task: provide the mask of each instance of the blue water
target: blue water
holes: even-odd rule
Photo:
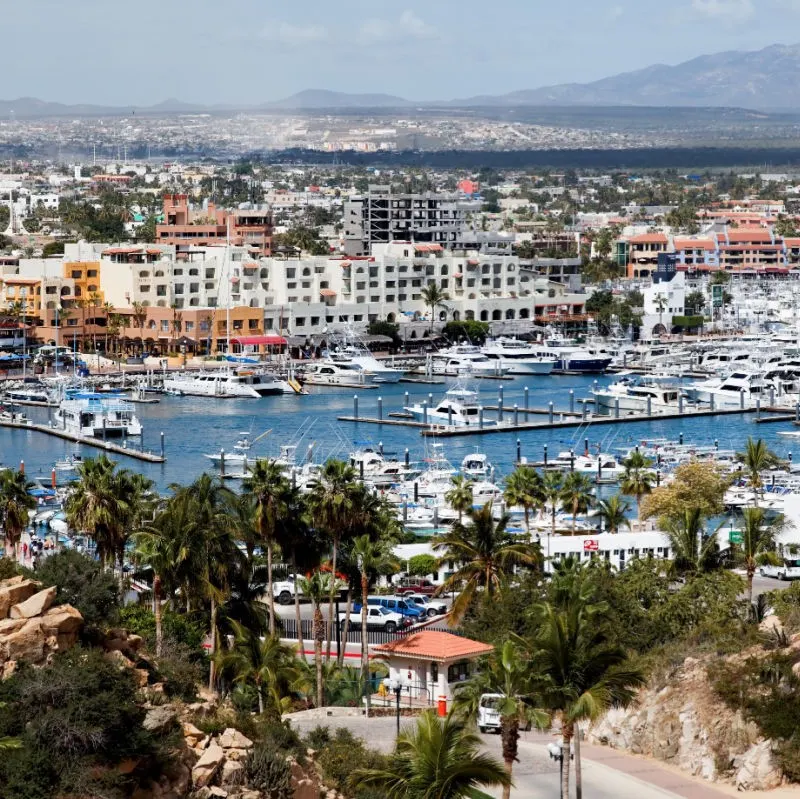
[[[262,456],[276,455],[280,444],[295,442],[305,429],[297,454],[305,453],[307,446],[313,442],[316,461],[333,456],[346,457],[355,442],[383,443],[385,452],[402,457],[406,447],[413,461],[425,457],[425,442],[418,429],[336,421],[337,415],[353,415],[353,394],[359,394],[359,414],[376,417],[378,396],[383,398],[383,415],[402,409],[406,390],[412,403],[426,399],[430,392],[437,401],[447,386],[437,385],[399,384],[366,391],[312,387],[310,396],[285,396],[251,400],[162,397],[159,404],[137,406],[137,413],[144,427],[144,448],[157,452],[160,448],[160,431],[165,433],[166,464],[149,464],[114,454],[120,464],[148,475],[162,491],[172,482],[187,483],[212,466],[203,454],[230,451],[239,434],[246,431],[253,437],[271,428],[271,433],[254,446],[252,454]],[[668,437],[676,440],[682,432],[687,443],[712,444],[716,438],[723,449],[741,449],[748,435],[764,438],[778,454],[786,456],[797,443],[775,436],[778,430],[790,428],[790,423],[754,424],[754,414],[746,414],[555,430],[494,434],[443,439],[444,453],[456,466],[468,452],[485,451],[501,476],[509,472],[516,457],[516,439],[520,438],[522,455],[531,460],[541,460],[545,443],[551,456],[572,447],[581,452],[586,436],[592,445],[601,444],[604,451],[631,446],[645,438]],[[499,387],[503,388],[505,409],[524,404],[524,387],[528,385],[530,407],[545,407],[552,400],[557,410],[569,408],[569,390],[574,391],[576,411],[596,378],[602,386],[614,379],[609,376],[550,376],[545,378],[518,377],[511,381],[476,381],[472,387],[480,392],[482,403],[496,405]],[[48,479],[54,462],[78,451],[85,457],[98,455],[100,450],[81,446],[36,432],[0,428],[0,464],[14,466],[24,459],[28,476]],[[32,420],[46,423],[49,411],[38,408],[23,409]],[[531,420],[543,420],[547,417],[531,416]]]

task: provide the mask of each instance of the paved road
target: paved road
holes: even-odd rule
[[[650,759],[632,757],[607,748],[584,745],[582,757],[583,795],[589,799],[724,799],[727,795],[696,779],[684,776]],[[512,792],[512,799],[560,799],[560,779],[559,764],[549,758],[545,744],[554,738],[537,732],[522,733],[519,761],[514,767],[515,786]],[[289,715],[292,724],[302,735],[319,725],[345,728],[364,740],[372,747],[388,753],[392,751],[395,738],[396,722],[395,718],[376,718],[366,719],[360,716],[323,718],[301,713]],[[500,758],[500,739],[498,735],[481,735],[485,749]],[[401,728],[413,724],[413,720],[401,718]],[[501,797],[501,790],[488,790],[490,796]],[[571,780],[574,790],[574,773]]]

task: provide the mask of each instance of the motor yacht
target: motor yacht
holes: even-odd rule
[[[477,347],[470,345],[457,345],[450,348],[433,353],[429,356],[430,360],[426,365],[425,369],[435,375],[456,376],[468,377],[473,376],[501,376],[506,374],[507,368],[498,360],[493,360],[489,358]]]
[[[603,388],[593,388],[590,392],[594,397],[598,413],[608,414],[614,412],[618,406],[621,412],[642,412],[661,413],[667,411],[677,411],[681,390],[679,386],[645,380],[635,375],[627,375]]]
[[[502,370],[511,375],[549,375],[555,367],[557,360],[554,355],[542,354],[539,350],[528,343],[517,339],[507,338],[498,338],[487,342],[481,349],[482,354],[492,362],[498,362]]]
[[[775,386],[764,378],[763,373],[742,371],[732,371],[727,377],[716,377],[690,384],[685,387],[686,394],[692,400],[711,404],[713,402],[716,408],[729,407],[740,407],[743,401],[746,407],[750,407],[759,399],[768,402],[769,390]]]
[[[169,375],[164,380],[163,386],[165,391],[176,393],[186,396],[202,396],[222,398],[254,398],[295,393],[294,389],[285,381],[268,372],[260,372],[246,370],[237,372],[222,371],[218,373],[182,374]]]
[[[142,427],[136,415],[133,404],[112,396],[90,392],[69,392],[54,414],[55,425],[76,435],[96,438],[138,436],[142,434]]]
[[[312,365],[305,370],[304,381],[307,385],[326,386],[340,386],[348,387],[366,384],[370,381],[364,369],[357,364],[347,361],[327,359]]]
[[[491,477],[494,472],[494,466],[489,462],[488,458],[485,454],[476,452],[468,455],[463,458],[460,469],[462,474],[471,479],[481,479]]]
[[[478,393],[462,386],[455,386],[447,391],[442,399],[429,407],[420,403],[404,408],[417,421],[427,421],[428,423],[454,427],[472,426],[477,427],[481,424],[482,411],[480,406]],[[498,424],[497,420],[483,418],[483,426],[494,426]]]

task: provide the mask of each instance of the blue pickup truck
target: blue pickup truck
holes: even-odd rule
[[[380,606],[397,613],[411,620],[415,623],[422,620],[426,617],[426,611],[412,603],[400,597],[394,596],[374,596],[368,598],[368,606]],[[355,603],[353,609],[354,613],[358,614],[361,610],[361,603]]]

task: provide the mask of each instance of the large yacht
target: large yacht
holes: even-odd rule
[[[455,386],[447,391],[441,400],[429,407],[418,403],[405,409],[415,420],[455,427],[471,426],[478,427],[481,422],[481,414],[477,392],[471,390],[461,386]],[[483,426],[497,426],[497,421],[483,418]]]
[[[762,372],[734,371],[726,377],[717,377],[693,383],[686,387],[686,392],[689,397],[697,402],[714,403],[715,407],[739,407],[743,400],[746,406],[752,406],[758,398],[764,402],[768,402],[768,394],[773,384],[766,380]]]
[[[528,343],[517,339],[507,338],[498,338],[487,342],[481,349],[482,354],[491,361],[499,363],[502,369],[512,375],[549,375],[555,367],[557,360],[554,355],[543,355],[539,350]]]
[[[611,413],[618,407],[622,412],[645,412],[649,409],[653,414],[669,410],[677,411],[681,390],[677,385],[662,384],[656,381],[648,381],[635,376],[625,376],[603,388],[595,388],[591,392],[595,400],[598,413]]]
[[[237,372],[229,372],[190,374],[176,374],[167,376],[163,384],[165,391],[176,394],[194,396],[203,396],[223,398],[256,398],[291,393],[295,391],[288,383],[269,373],[244,370]]]
[[[94,438],[137,436],[142,434],[142,427],[135,413],[133,404],[109,395],[90,392],[70,392],[54,413],[56,426],[74,434]]]
[[[477,347],[470,345],[457,345],[447,349],[432,353],[430,357],[430,369],[432,373],[438,375],[468,377],[473,376],[497,376],[504,375],[508,369],[498,360],[491,360]]]

